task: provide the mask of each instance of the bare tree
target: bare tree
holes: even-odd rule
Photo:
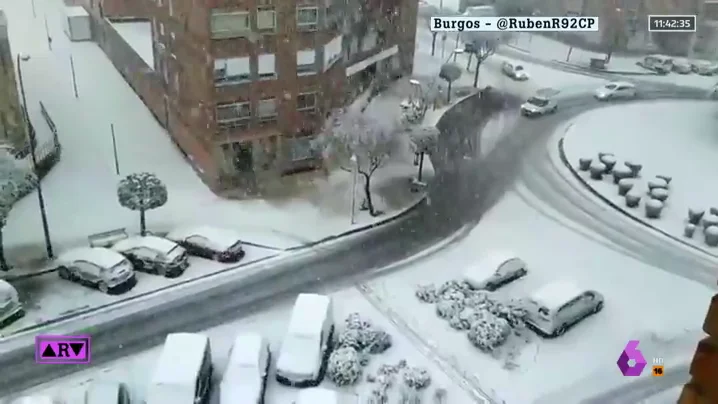
[[[439,74],[440,78],[448,83],[447,96],[447,103],[451,103],[451,95],[452,83],[460,78],[462,74],[462,69],[453,63],[446,63],[441,66]]]
[[[472,57],[476,57],[476,64],[474,72],[474,79],[473,84],[474,88],[478,88],[478,78],[481,64],[492,55],[495,53],[499,41],[498,37],[484,33],[469,33],[472,34],[465,38],[465,45],[466,51],[469,55],[467,66],[467,71],[469,71]]]
[[[326,121],[322,132],[316,140],[314,145],[323,153],[325,158],[337,164],[342,170],[351,172],[354,167],[363,178],[364,201],[361,206],[366,208],[373,217],[382,214],[376,210],[372,199],[371,186],[371,180],[373,175],[402,144],[401,138],[402,126],[400,114],[389,111],[383,111],[376,105],[383,105],[379,102],[364,109],[351,106],[333,111]],[[353,156],[357,162],[351,161]],[[356,167],[351,166],[356,163]]]
[[[414,153],[418,155],[419,168],[418,170],[417,181],[421,182],[422,178],[424,158],[426,154],[430,155],[435,152],[438,144],[438,139],[440,132],[435,126],[424,126],[422,127],[414,127],[410,129],[409,136]]]

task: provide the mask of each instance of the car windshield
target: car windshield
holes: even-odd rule
[[[541,107],[548,105],[548,102],[550,102],[546,99],[535,97],[530,97],[527,102],[530,104],[535,105]]]
[[[520,66],[516,66],[515,69],[517,71],[522,71],[523,69],[523,67],[519,65]]]
[[[609,84],[605,86],[606,89],[613,90],[617,88],[617,85],[615,84]]]

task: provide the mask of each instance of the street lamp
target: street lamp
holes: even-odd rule
[[[37,168],[36,141],[35,134],[31,127],[29,116],[28,107],[22,73],[22,62],[30,61],[30,56],[18,53],[17,58],[17,64],[18,76],[23,106],[23,117],[28,137],[30,148],[30,152],[34,171],[37,176]],[[43,228],[47,254],[48,258],[54,258],[54,255],[51,242],[49,228],[42,189],[41,181],[38,176],[37,181],[37,190],[38,200]]]
[[[358,161],[357,156],[353,154],[350,159],[352,166],[352,178],[351,201],[351,225],[355,224],[356,198],[356,188],[358,172]]]

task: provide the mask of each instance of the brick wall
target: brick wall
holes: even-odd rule
[[[684,387],[678,402],[680,404],[713,404],[718,402],[718,293],[712,299],[703,326],[703,331],[709,335],[698,343],[690,368],[691,380]]]
[[[10,47],[7,30],[7,20],[4,13],[0,10],[0,142],[5,143],[9,143],[17,148],[25,144],[27,138],[21,111],[21,107],[16,78],[14,60],[13,54]]]

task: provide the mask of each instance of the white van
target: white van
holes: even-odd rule
[[[284,385],[300,387],[310,387],[319,385],[324,377],[326,369],[328,357],[333,346],[334,323],[333,318],[332,302],[330,297],[316,294],[300,294],[297,298],[293,309],[288,330],[281,347],[277,363],[276,377],[277,381]]]
[[[210,395],[210,384],[213,370],[209,338],[205,335],[190,333],[175,333],[167,335],[162,352],[150,382],[147,395],[146,404],[193,404],[208,403]]]
[[[19,300],[18,294],[15,288],[9,283],[3,280],[0,280],[0,328],[11,323],[15,320],[23,316],[24,312],[23,308]]]
[[[230,350],[228,363],[220,385],[220,404],[263,403],[266,389],[268,372],[271,360],[271,353],[267,340],[258,333],[246,333],[236,337]]]
[[[474,289],[479,290],[484,289],[493,291],[504,285],[509,283],[526,275],[528,271],[526,263],[515,254],[508,251],[494,251],[484,256],[479,262],[470,266],[463,274],[463,280],[469,284]]]
[[[556,337],[565,333],[569,328],[588,316],[599,312],[604,306],[604,297],[596,291],[582,289],[571,282],[565,281],[555,281],[540,288],[531,295],[527,303],[527,325],[544,337]]]

